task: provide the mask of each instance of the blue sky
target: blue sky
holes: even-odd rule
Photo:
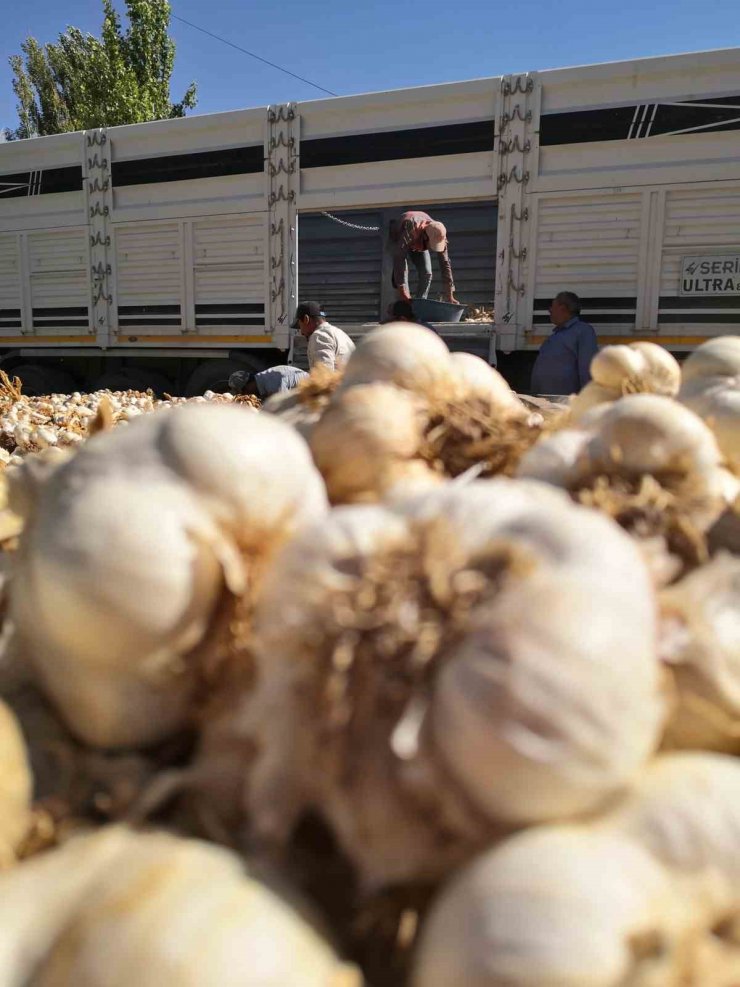
[[[410,2],[330,0],[314,5],[298,0],[240,2],[236,0],[174,0],[172,11],[342,95],[531,70],[740,45],[739,0],[522,0],[433,0]],[[176,20],[171,23],[178,50],[173,81],[173,98],[179,98],[192,78],[199,86],[198,113],[321,97],[321,93],[203,35]],[[42,41],[53,40],[69,23],[98,34],[102,17],[100,0],[5,0],[0,67],[0,127],[16,125],[15,101],[7,59],[29,32]]]

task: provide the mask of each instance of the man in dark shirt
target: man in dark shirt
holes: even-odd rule
[[[531,390],[533,394],[567,395],[578,392],[590,379],[590,363],[598,349],[596,334],[592,326],[580,318],[580,300],[574,292],[565,291],[558,294],[549,307],[551,322],[555,328],[552,334],[541,346],[532,371]]]

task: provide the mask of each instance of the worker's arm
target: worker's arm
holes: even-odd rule
[[[319,327],[311,334],[308,344],[308,354],[309,370],[319,365],[325,366],[332,370],[335,370],[336,356],[336,347],[333,335],[329,332]]]
[[[591,379],[590,365],[593,358],[599,350],[596,334],[592,326],[587,323],[581,323],[578,341],[578,369],[579,385],[582,389]]]
[[[437,254],[440,273],[444,288],[445,299],[449,302],[457,303],[455,296],[455,287],[453,279],[452,270],[447,247],[444,251]]]
[[[398,238],[394,248],[393,281],[399,293],[399,298],[410,301],[411,297],[408,282],[408,257],[413,241],[414,224],[412,220],[404,220],[401,224]]]

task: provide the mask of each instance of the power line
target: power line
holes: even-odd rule
[[[246,49],[171,12],[171,17],[245,54],[296,79],[332,96],[337,96],[338,94],[301,76]]]

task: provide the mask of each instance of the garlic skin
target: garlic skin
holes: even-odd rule
[[[667,727],[665,745],[670,748],[684,749],[693,748],[740,753],[740,557],[721,552],[709,562],[661,593],[660,604],[663,619],[661,657],[672,670],[676,688],[676,704]]]
[[[385,506],[336,508],[325,523],[308,527],[284,548],[267,574],[255,617],[253,643],[258,665],[258,688],[205,728],[200,775],[213,778],[238,746],[258,752],[240,770],[238,756],[217,779],[233,817],[243,812],[263,846],[280,849],[307,808],[324,816],[368,886],[440,876],[488,842],[497,830],[589,811],[630,782],[656,746],[665,717],[654,645],[656,612],[646,570],[633,543],[609,519],[576,506],[545,485],[495,480],[454,485]],[[218,801],[212,790],[203,796],[210,806]]]
[[[424,927],[412,982],[415,987],[606,987],[679,987],[687,983],[728,987],[740,978],[740,948],[736,928],[740,849],[740,767],[732,757],[699,753],[662,756],[646,769],[636,789],[606,815],[589,823],[533,829],[507,840],[478,859],[443,891]]]
[[[41,482],[34,481],[32,466],[16,471],[11,489],[11,506],[24,516],[25,528],[15,557],[10,590],[10,611],[21,649],[25,652],[45,692],[52,698],[71,730],[88,744],[106,747],[139,747],[159,742],[187,723],[198,671],[197,647],[205,648],[214,611],[225,593],[240,596],[250,581],[250,556],[270,551],[306,519],[322,514],[326,507],[325,488],[311,461],[307,447],[292,429],[266,416],[246,414],[236,406],[202,404],[142,417],[125,429],[102,433],[87,442],[77,455],[55,467]]]
[[[342,388],[354,387],[359,384],[388,383],[424,396],[429,396],[440,386],[454,388],[458,375],[451,362],[449,350],[443,340],[434,331],[409,323],[390,323],[373,330],[361,339],[347,364],[341,384]]]
[[[279,987],[361,987],[360,975],[340,962],[331,948],[288,901],[250,875],[236,855],[214,846],[161,833],[139,834],[119,825],[74,838],[59,849],[41,855],[0,878],[0,986],[5,987],[131,987]]]
[[[593,407],[616,400],[625,395],[633,393],[650,393],[672,397],[678,393],[681,381],[681,369],[676,359],[662,346],[649,342],[637,342],[624,345],[606,346],[595,355],[591,363],[591,380],[570,402],[571,422],[577,422]]]
[[[24,739],[15,715],[5,702],[0,701],[0,869],[14,862],[15,852],[27,832],[31,819],[31,803],[33,782]]]
[[[703,344],[688,357],[683,366],[681,388],[677,399],[702,418],[712,429],[728,466],[735,474],[740,475],[740,336],[727,336],[713,339]]]
[[[429,486],[441,481],[417,457],[422,442],[425,416],[422,402],[411,393],[387,384],[370,384],[357,386],[340,391],[311,431],[309,444],[314,460],[324,479],[331,502],[337,504],[381,499],[386,490],[403,481],[404,473],[427,473]]]

